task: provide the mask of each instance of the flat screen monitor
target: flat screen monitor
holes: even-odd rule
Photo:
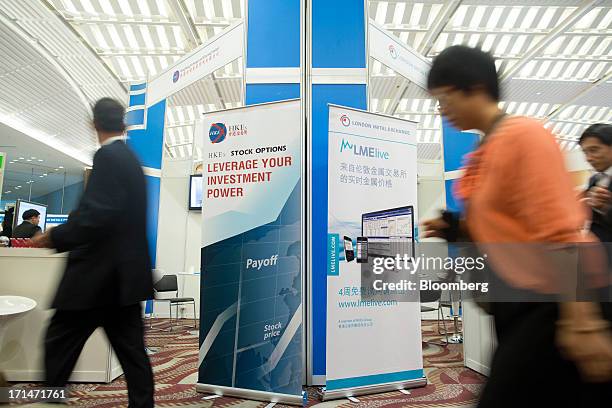
[[[16,203],[16,206],[14,214],[14,221],[13,226],[15,227],[23,222],[23,218],[22,217],[24,212],[30,209],[36,209],[40,214],[40,221],[39,226],[45,233],[46,227],[47,206],[45,205],[18,199]]]
[[[203,183],[202,175],[190,175],[189,198],[189,210],[202,210],[202,181]]]
[[[406,254],[410,257],[414,256],[414,210],[412,205],[362,214],[362,236],[367,237],[368,247],[368,254],[372,256],[385,257],[393,257]]]

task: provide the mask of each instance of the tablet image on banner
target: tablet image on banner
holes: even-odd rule
[[[328,238],[326,383],[324,398],[328,399],[382,390],[387,386],[391,388],[425,385],[421,345],[420,308],[419,302],[399,302],[392,299],[372,299],[367,296],[372,288],[371,283],[362,281],[362,272],[370,270],[375,259],[401,255],[414,256],[415,220],[417,201],[417,156],[416,123],[353,109],[329,105]]]
[[[205,114],[204,119],[207,124],[203,154],[204,158],[202,192],[206,207],[202,213],[201,314],[198,390],[270,401],[301,403],[302,399],[301,208],[301,151],[302,147],[300,101],[292,100]]]

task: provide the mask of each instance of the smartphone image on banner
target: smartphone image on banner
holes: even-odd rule
[[[344,236],[344,238],[345,258],[347,262],[350,262],[354,260],[354,252],[353,247],[352,240],[350,237]]]
[[[357,239],[356,250],[357,254],[356,255],[356,259],[358,263],[367,263],[368,261],[368,241],[367,237],[358,237]]]

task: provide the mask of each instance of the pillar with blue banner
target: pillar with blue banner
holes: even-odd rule
[[[127,144],[135,153],[142,165],[147,186],[147,237],[152,265],[155,266],[156,260],[160,188],[161,170],[162,161],[166,100],[164,99],[151,106],[147,106],[146,102],[147,92],[147,83],[131,84],[129,91],[129,102],[126,115],[127,135]],[[151,313],[151,302],[147,302],[146,313]]]
[[[312,385],[325,385],[326,363],[327,254],[328,186],[328,103],[367,110],[367,96],[366,1],[340,0],[332,2],[325,0],[313,0],[311,4],[311,64],[310,68],[312,80],[309,135],[309,156],[311,164],[309,182],[309,214],[308,219],[311,224],[309,242],[309,283],[310,305],[308,342],[309,340],[308,383]]]

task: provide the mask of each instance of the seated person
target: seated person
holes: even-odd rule
[[[24,221],[19,225],[13,229],[12,234],[12,238],[31,238],[37,235],[43,233],[41,229],[38,225],[40,221],[40,212],[34,209],[29,209],[23,213],[22,217]]]

